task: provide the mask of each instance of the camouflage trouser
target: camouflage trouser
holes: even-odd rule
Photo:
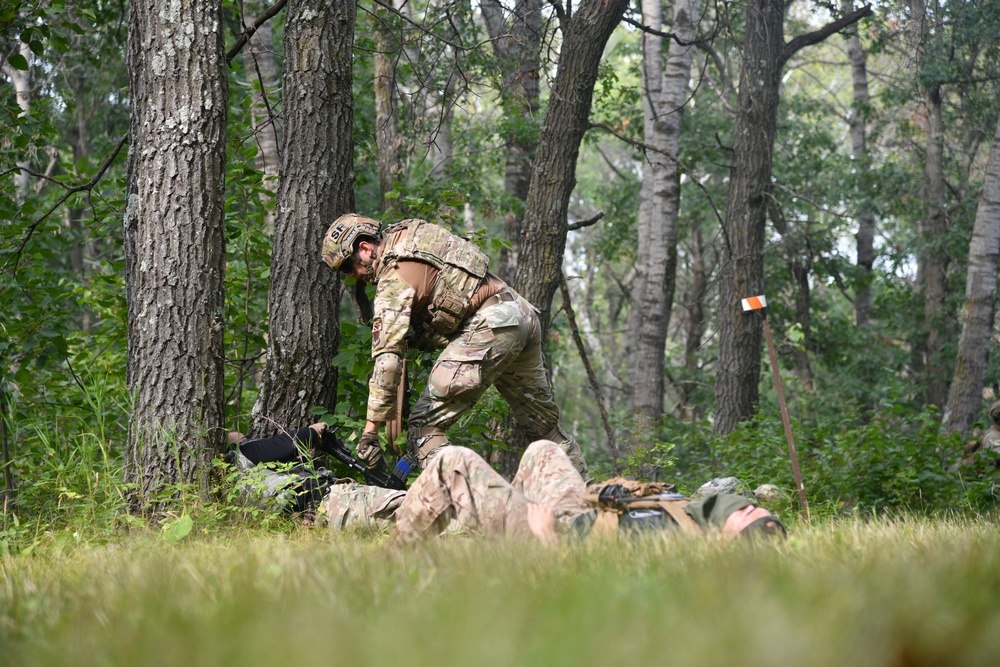
[[[531,535],[527,520],[527,504],[533,502],[552,508],[558,519],[567,520],[589,509],[584,502],[585,483],[562,447],[552,441],[541,440],[533,443],[526,449],[513,483],[507,482],[476,453],[464,447],[448,446],[440,449],[408,491],[405,500],[396,512],[396,525],[399,539],[405,543],[438,534],[454,520],[462,530],[475,535],[525,537]]]
[[[318,523],[324,523],[334,530],[343,530],[351,526],[361,526],[379,528],[386,528],[392,523],[394,513],[403,501],[406,495],[405,491],[387,489],[355,483],[351,480],[341,480],[331,487],[319,509]]]
[[[559,426],[559,411],[553,399],[544,364],[539,320],[533,306],[518,295],[515,300],[504,301],[481,309],[463,323],[457,334],[438,357],[431,371],[427,386],[412,410],[408,422],[408,447],[423,468],[438,449],[449,443],[445,431],[473,406],[493,384],[509,404],[513,417],[526,428],[531,439],[548,439],[556,442],[566,451],[578,472],[586,477],[587,467],[578,443]]]

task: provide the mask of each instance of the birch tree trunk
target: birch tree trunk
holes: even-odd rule
[[[260,26],[249,39],[245,63],[248,78],[252,84],[251,102],[253,129],[258,151],[254,164],[264,175],[264,187],[272,193],[277,192],[280,161],[279,149],[283,140],[282,120],[276,107],[277,103],[278,81],[272,24],[269,20]],[[247,4],[254,14],[243,20],[250,21],[266,9],[266,3],[260,0]],[[277,212],[271,208],[266,221],[268,229],[273,229]]]
[[[699,6],[698,0],[675,0],[672,30],[677,39],[669,45],[666,68],[663,67],[662,37],[647,33],[643,34],[643,98],[645,143],[657,150],[647,152],[640,199],[637,274],[632,288],[628,339],[630,343],[629,363],[630,395],[629,411],[637,421],[635,434],[642,434],[651,442],[655,442],[655,428],[662,416],[664,393],[664,351],[674,296],[677,258],[677,233],[680,198],[679,170],[676,160],[679,150],[680,129],[688,94],[694,40]],[[642,0],[643,23],[656,30],[662,30],[661,0]],[[641,438],[629,440],[628,447],[633,451],[642,445]]]
[[[26,70],[18,70],[4,60],[0,65],[4,74],[9,77],[14,88],[16,101],[21,110],[21,115],[28,115],[31,110],[30,68]],[[15,188],[21,202],[26,196],[30,176],[24,169],[30,168],[30,159],[17,160],[16,166],[22,168],[14,176]],[[19,42],[18,52],[29,64],[32,60],[32,55],[29,45],[24,42]]]
[[[353,142],[352,53],[356,7],[354,3],[330,3],[319,0],[292,0],[288,4],[285,33],[285,63],[282,87],[286,121],[278,202],[279,213],[273,242],[269,304],[270,319],[267,363],[258,398],[252,411],[250,433],[257,434],[310,423],[312,407],[321,406],[333,411],[336,401],[337,369],[330,364],[339,347],[338,296],[340,276],[324,265],[319,255],[324,232],[336,217],[353,209]]]
[[[968,431],[982,404],[982,391],[985,383],[988,358],[994,335],[994,328],[998,262],[1000,258],[1000,121],[998,121],[970,243],[962,332],[960,337],[956,364],[943,421],[946,430],[962,433]]]
[[[146,514],[178,493],[177,484],[196,484],[199,492],[208,495],[210,461],[223,445],[223,316],[225,131],[227,115],[227,70],[223,43],[221,2],[179,0],[168,5],[150,0],[140,0],[131,4],[127,59],[131,100],[131,121],[125,229],[125,267],[129,325],[127,381],[133,400],[125,459],[125,482],[135,485],[131,509]]]

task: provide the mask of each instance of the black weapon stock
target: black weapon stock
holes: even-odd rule
[[[413,461],[408,455],[400,458],[394,469],[390,471],[383,462],[378,467],[371,469],[357,460],[331,429],[327,427],[322,436],[319,449],[342,462],[352,470],[361,474],[366,483],[384,488],[399,490],[407,490],[406,481],[413,466]]]

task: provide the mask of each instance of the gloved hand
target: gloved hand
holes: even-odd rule
[[[356,449],[356,457],[370,469],[374,469],[383,463],[383,451],[379,443],[379,437],[377,432],[369,432],[365,431],[362,435],[358,442]]]

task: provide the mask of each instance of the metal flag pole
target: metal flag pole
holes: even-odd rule
[[[807,521],[810,520],[809,506],[806,497],[800,468],[791,428],[789,416],[784,396],[776,355],[769,323],[766,314],[766,299],[764,295],[742,299],[743,311],[762,310],[763,329],[765,334],[781,415],[799,498],[800,502],[806,512]]]

